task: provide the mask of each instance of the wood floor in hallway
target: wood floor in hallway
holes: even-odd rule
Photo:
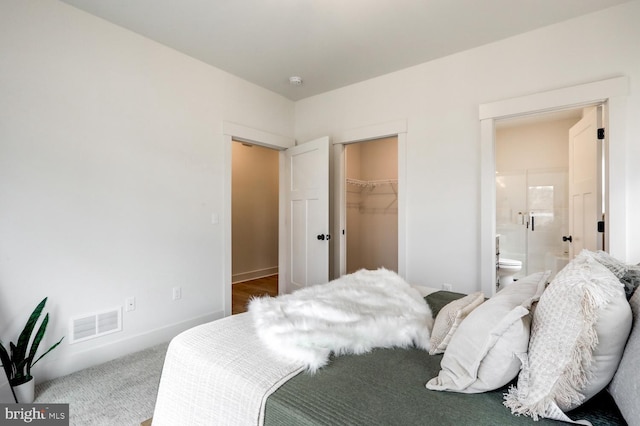
[[[232,314],[246,312],[249,299],[254,296],[260,296],[264,295],[277,296],[278,292],[278,274],[233,284],[232,287]]]

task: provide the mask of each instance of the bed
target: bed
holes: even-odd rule
[[[555,420],[539,417],[536,423],[531,416],[512,414],[512,410],[505,405],[505,395],[517,386],[523,386],[516,377],[496,389],[475,393],[429,390],[424,382],[443,373],[443,354],[430,355],[428,351],[414,347],[375,348],[360,354],[332,354],[328,364],[311,373],[299,362],[286,359],[266,347],[257,336],[251,314],[244,313],[193,328],[176,337],[170,344],[162,375],[152,425],[338,425],[412,425],[425,424],[454,425],[559,424]],[[638,408],[637,369],[640,334],[636,328],[627,333],[627,348],[621,355],[620,368],[625,367],[625,372],[574,409],[565,411],[570,418],[596,425],[640,425]],[[435,319],[445,306],[466,296],[459,293],[418,288]],[[629,296],[637,325],[640,295]]]

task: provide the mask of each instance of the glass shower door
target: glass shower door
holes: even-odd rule
[[[527,202],[527,180],[526,171],[516,171],[514,172],[501,172],[496,174],[496,228],[499,239],[499,245],[500,257],[517,260],[523,262],[523,268],[516,278],[526,272],[527,234],[526,222]]]
[[[522,277],[535,272],[549,270],[556,271],[566,257],[566,244],[561,240],[568,227],[567,169],[540,169],[496,173],[496,194],[497,206],[496,227],[500,240],[500,257],[522,261],[522,269],[515,277]]]
[[[527,176],[527,192],[529,219],[529,227],[527,231],[527,271],[531,273],[539,271],[550,270],[557,273],[555,265],[564,255],[564,247],[562,237],[568,228],[568,219],[567,170],[543,170],[541,171],[528,171]]]

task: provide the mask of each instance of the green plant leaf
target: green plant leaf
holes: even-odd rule
[[[14,379],[15,379],[16,376],[20,374],[20,372],[16,363],[15,353],[17,352],[16,345],[12,342],[10,342],[10,350],[11,366],[11,370],[10,381]]]
[[[17,346],[17,352],[13,354],[14,362],[19,359],[23,359],[26,357],[27,349],[31,335],[46,303],[48,297],[45,297],[37,306],[32,313],[29,318],[25,326],[18,339]]]
[[[46,304],[47,298],[46,296],[33,311],[20,335],[16,344],[9,342],[9,353],[0,341],[0,360],[11,385],[14,386],[25,383],[33,379],[31,373],[31,369],[38,361],[61,343],[64,337],[62,338],[34,361],[37,352],[46,331],[49,320],[49,313],[46,314],[35,335],[31,341],[32,334]]]
[[[14,362],[15,364],[17,350],[16,345],[12,342],[10,342],[10,353],[12,362]]]
[[[14,360],[13,363],[15,367],[16,373],[15,371],[14,375],[17,376],[24,374],[24,371],[27,364],[28,359],[22,359],[18,360]]]
[[[49,319],[49,314],[47,313],[44,318],[37,331],[30,348],[29,355],[26,359],[27,360],[26,367],[26,371],[27,375],[31,375],[30,374],[32,363],[31,362],[34,358],[47,327]]]
[[[44,353],[34,361],[31,365],[31,366],[35,365],[38,361],[55,348],[61,343],[64,338],[63,336],[60,340],[51,347]]]
[[[15,377],[11,380],[10,381],[11,386],[15,387],[16,386],[26,383],[34,378],[30,375],[21,375]]]

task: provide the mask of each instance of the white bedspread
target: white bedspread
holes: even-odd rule
[[[153,420],[153,426],[206,425],[262,425],[266,399],[278,387],[303,369],[302,364],[281,359],[262,344],[255,333],[251,318],[248,314],[239,314],[196,327],[177,336],[170,344],[163,369]]]
[[[250,314],[246,313],[228,317],[187,330],[174,338],[169,346],[162,373],[153,419],[153,426],[240,425],[262,425],[264,421],[264,411],[267,397],[291,378],[305,369],[302,362],[289,361],[267,348],[257,336]],[[436,289],[418,288],[421,297]]]

